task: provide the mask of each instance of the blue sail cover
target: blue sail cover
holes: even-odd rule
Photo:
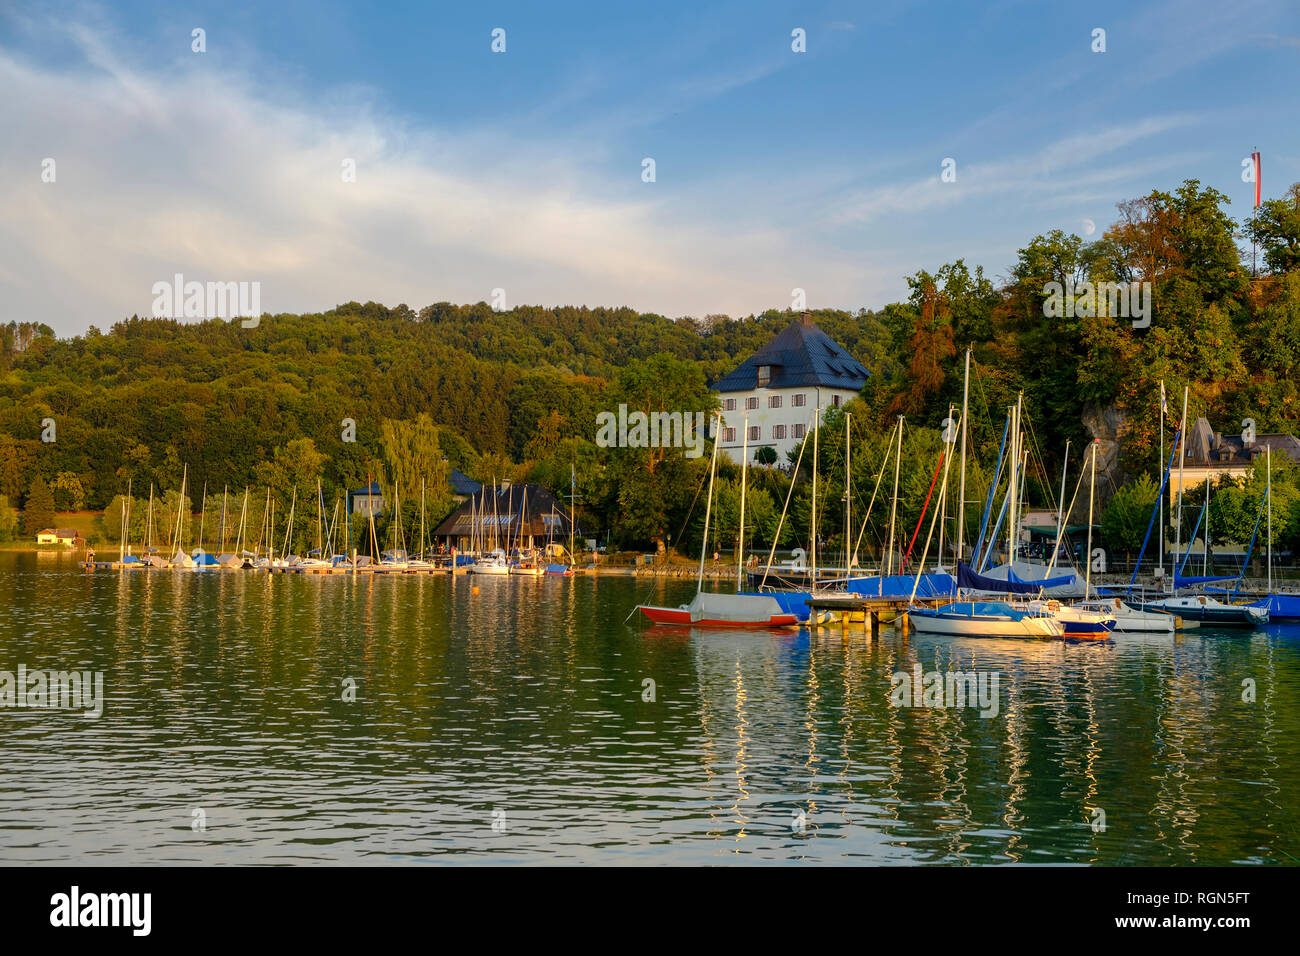
[[[1192,587],[1212,582],[1236,580],[1238,575],[1183,576],[1175,573],[1174,578],[1174,588]]]
[[[1282,594],[1273,594],[1261,600],[1254,602],[1247,606],[1263,608],[1269,612],[1270,623],[1300,623],[1300,595]]]
[[[1069,586],[1075,583],[1076,576],[1073,572],[1060,576],[1035,580],[1024,579],[1016,575],[1013,566],[1007,566],[1008,580],[1015,584],[1029,585],[1034,589],[1048,589]]]
[[[1016,577],[1009,567],[1007,580],[1002,580],[978,574],[963,562],[958,562],[957,585],[963,589],[1004,593],[1027,594],[1038,594],[1041,590],[1070,585],[1074,580],[1074,574],[1033,582],[1025,582]]]
[[[807,603],[811,596],[811,592],[799,591],[764,591],[762,592],[740,592],[747,596],[759,595],[774,598],[778,603],[784,613],[793,614],[801,624],[809,621],[812,612]]]
[[[952,575],[945,573],[921,574],[919,583],[915,575],[872,576],[849,579],[845,586],[848,592],[862,596],[890,598],[904,600],[910,599],[915,586],[917,598],[935,598],[951,596],[955,594],[955,583]]]

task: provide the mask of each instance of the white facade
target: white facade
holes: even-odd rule
[[[753,465],[756,451],[765,446],[776,449],[778,465],[787,465],[787,452],[797,449],[812,424],[814,411],[820,406],[823,419],[828,408],[842,405],[858,395],[857,390],[810,385],[799,387],[771,388],[763,387],[741,392],[723,392],[719,395],[722,408],[722,432],[718,443],[719,453],[740,464],[745,450],[745,426],[749,427],[748,460]]]

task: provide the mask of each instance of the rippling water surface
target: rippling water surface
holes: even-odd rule
[[[106,704],[99,720],[68,711],[0,708],[0,862],[81,863],[761,862],[1214,864],[1300,862],[1300,633],[1279,628],[1253,633],[1198,631],[1176,639],[1124,635],[1102,645],[885,635],[870,643],[859,628],[756,635],[645,628],[623,619],[636,601],[684,602],[694,585],[613,578],[544,579],[401,576],[287,576],[250,573],[81,572],[67,555],[0,553],[0,669],[104,671]],[[999,712],[891,706],[891,674],[921,667],[997,673]],[[1254,681],[1257,699],[1243,702],[1243,681]]]

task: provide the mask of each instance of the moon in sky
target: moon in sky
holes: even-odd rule
[[[1086,236],[1094,234],[1096,227],[1093,220],[1086,218],[1082,220],[1082,222]]]

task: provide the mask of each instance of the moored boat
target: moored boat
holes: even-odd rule
[[[1175,615],[1190,620],[1221,627],[1258,627],[1269,623],[1269,612],[1268,607],[1226,604],[1214,598],[1203,595],[1172,596],[1136,603],[1140,610]]]
[[[779,603],[771,595],[729,594],[709,592],[698,592],[690,603],[673,608],[642,605],[637,607],[644,616],[655,624],[688,625],[723,628],[777,628],[796,627],[799,621],[794,614],[784,611]]]
[[[979,637],[1020,637],[1046,639],[1065,637],[1065,628],[1059,619],[1043,611],[1015,607],[1003,601],[958,601],[935,608],[915,607],[908,609],[908,620],[918,633],[942,634]]]
[[[1112,599],[1082,602],[1076,607],[1107,612],[1114,618],[1113,631],[1123,633],[1158,633],[1173,634],[1178,620],[1169,613],[1144,611],[1133,607],[1117,597]]]

